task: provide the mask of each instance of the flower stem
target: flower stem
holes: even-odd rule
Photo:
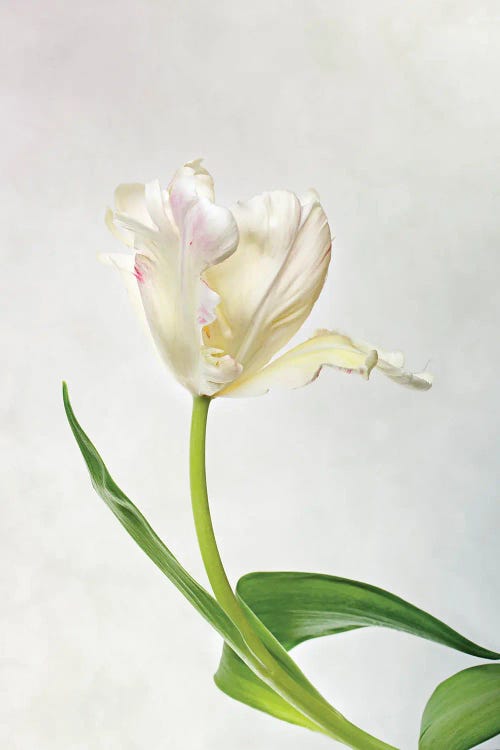
[[[251,652],[259,659],[259,654],[266,659],[269,654],[250,626],[243,610],[231,587],[222,563],[216,540],[210,512],[206,479],[205,456],[206,424],[210,401],[209,397],[195,397],[193,407],[190,448],[190,477],[193,513],[198,541],[203,561],[215,598],[238,628]]]
[[[230,584],[225,571],[217,545],[210,512],[206,479],[205,450],[207,417],[211,399],[204,396],[194,396],[190,443],[190,479],[193,514],[198,541],[205,569],[216,600],[237,627],[248,649],[248,665],[261,679],[305,716],[314,722],[318,730],[356,750],[394,750],[396,749],[373,737],[349,722],[313,689],[309,690],[292,677],[278,662],[260,638]]]

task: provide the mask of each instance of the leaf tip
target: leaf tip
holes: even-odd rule
[[[66,381],[62,380],[62,392],[64,408],[69,419],[72,412],[72,410],[69,395],[68,387]]]

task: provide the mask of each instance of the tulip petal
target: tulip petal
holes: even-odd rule
[[[221,303],[218,309],[218,320],[209,328],[210,341],[230,354],[243,365],[247,373],[256,371],[270,360],[293,336],[308,316],[323,286],[330,258],[331,236],[327,220],[315,193],[311,192],[301,201],[292,192],[275,191],[256,196],[246,203],[239,203],[232,210],[238,225],[240,240],[236,252],[222,264],[207,270],[206,278],[212,288],[220,294]]]
[[[139,281],[142,275],[136,262],[136,257],[133,255],[127,255],[123,253],[117,253],[115,254],[101,254],[97,257],[103,264],[114,268],[120,272],[121,279],[125,285],[129,298],[136,313],[146,337],[150,342],[157,356],[165,360],[165,354],[161,352],[153,335],[152,330],[144,306],[139,285]]]
[[[146,201],[145,185],[140,183],[132,183],[128,184],[122,184],[117,187],[114,194],[116,212],[127,215],[139,223],[151,229],[155,228],[150,215]]]
[[[159,183],[155,180],[145,185],[140,184],[120,185],[115,192],[115,210],[108,209],[105,218],[106,224],[112,233],[128,246],[143,254],[153,258],[163,256],[165,260],[177,262],[179,239],[179,233],[174,223],[168,202],[168,195],[162,193]]]
[[[405,359],[402,352],[388,352],[363,341],[355,340],[333,331],[334,335],[341,337],[347,344],[355,347],[365,352],[376,349],[378,354],[377,370],[379,370],[390,379],[402,385],[418,390],[428,390],[432,387],[433,379],[432,374],[425,371],[417,373],[413,373],[409,372],[404,369]]]
[[[375,350],[365,352],[337,340],[335,336],[323,335],[313,337],[282,355],[258,372],[242,376],[219,392],[219,396],[255,396],[264,394],[274,387],[297,388],[316,380],[324,366],[331,366],[351,373],[356,372],[368,379],[371,371],[377,362],[377,354]]]
[[[135,264],[133,255],[127,255],[123,253],[113,253],[111,254],[101,254],[97,257],[103,264],[114,268],[119,271],[126,288],[127,292],[135,310],[147,329],[148,325],[140,293],[137,282],[137,278],[134,273]]]
[[[221,347],[214,346],[210,343],[206,352],[200,349],[203,343],[202,331],[216,319],[216,308],[220,301],[220,297],[203,278],[203,271],[223,261],[235,250],[238,240],[238,230],[231,212],[210,202],[206,197],[200,197],[187,211],[183,218],[179,265],[177,271],[175,319],[163,324],[162,318],[157,323],[163,327],[166,345],[170,350],[170,360],[177,374],[192,392],[210,395],[240,374],[241,368],[232,357]],[[212,350],[218,352],[215,361],[210,354]]]
[[[116,210],[107,212],[106,222],[113,233],[136,251],[135,256],[108,256],[107,263],[119,268],[138,309],[147,320],[152,336],[161,355],[174,372],[180,382],[193,392],[210,395],[239,375],[242,367],[221,347],[203,341],[202,330],[216,320],[215,310],[221,298],[202,277],[205,270],[227,258],[235,250],[238,240],[238,229],[231,211],[214,204],[213,182],[210,175],[201,165],[201,159],[185,165],[177,171],[167,190],[162,190],[157,180],[144,185],[134,184],[120,186],[115,193]]]
[[[212,347],[202,346],[200,329],[215,319],[215,308],[219,300],[218,295],[204,282],[198,278],[190,283],[190,292],[196,299],[192,304],[199,304],[197,316],[193,317],[185,308],[185,299],[179,302],[180,308],[164,295],[169,281],[163,277],[167,268],[160,261],[137,254],[135,260],[135,270],[136,286],[139,292],[149,329],[158,350],[163,359],[175,373],[178,380],[186,387],[193,392],[211,396],[240,375],[243,368],[234,359],[223,351]]]
[[[238,229],[232,214],[228,209],[218,206],[205,198],[199,198],[187,212],[184,218],[182,230],[182,251],[186,257],[186,262],[195,259],[194,263],[198,268],[198,274],[215,264],[220,263],[235,251],[238,241]]]
[[[178,232],[173,217],[169,203],[169,197],[167,192],[162,190],[158,180],[153,180],[145,185],[144,189],[145,193],[145,199],[148,213],[155,226],[164,238],[164,242],[171,246],[175,246],[178,239]]]
[[[168,278],[168,266],[157,260],[141,254],[136,254],[134,267],[137,286],[151,334],[162,357],[169,366],[173,368],[173,352],[177,350],[177,355],[185,365],[189,358],[189,348],[186,343],[180,344],[168,334],[172,331],[177,331],[176,324],[176,306],[173,297],[175,291]]]
[[[216,318],[215,310],[220,301],[219,295],[210,288],[207,283],[202,280],[200,289],[199,304],[197,315],[197,322],[200,327],[206,326],[213,322]]]
[[[360,343],[344,335],[334,331],[321,331],[307,341],[293,348],[256,373],[246,374],[245,372],[236,380],[220,391],[217,396],[251,396],[264,394],[273,387],[297,388],[312,382],[319,374],[323,366],[331,366],[349,373],[357,372],[367,380],[373,368],[380,369],[386,376],[398,383],[420,390],[428,390],[432,384],[432,376],[427,372],[415,374],[402,370],[402,355],[398,353],[388,353],[364,343]]]
[[[134,233],[131,231],[115,224],[115,213],[111,208],[107,208],[105,214],[105,223],[108,228],[115,237],[129,247],[134,248]]]
[[[202,165],[202,160],[198,159],[187,163],[176,172],[169,186],[168,190],[171,209],[175,222],[178,227],[182,227],[186,213],[199,198],[205,198],[214,203],[215,198],[213,180],[210,174]]]
[[[212,396],[216,394],[223,386],[229,384],[241,374],[243,367],[230,356],[221,351],[211,347],[203,347],[201,351],[202,355],[202,360],[201,381],[203,384],[203,395]]]

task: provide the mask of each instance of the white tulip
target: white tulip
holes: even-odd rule
[[[242,396],[263,394],[275,386],[298,387],[314,380],[325,365],[368,376],[375,367],[395,381],[422,390],[432,387],[429,373],[411,374],[404,371],[402,354],[390,354],[333,331],[322,331],[273,360],[306,320],[323,287],[330,261],[331,233],[317,194],[311,190],[300,198],[288,191],[265,192],[246,202],[238,202],[231,210],[215,205],[213,180],[198,160],[187,163],[176,172],[167,190],[158,183],[120,185],[115,192],[115,211],[107,210],[106,221],[112,232],[135,252],[129,255],[115,254],[101,256],[104,261],[119,268],[140,313],[146,320],[160,354],[180,382],[195,395]]]

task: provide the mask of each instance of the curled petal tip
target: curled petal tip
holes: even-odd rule
[[[365,363],[365,369],[363,375],[367,381],[368,380],[372,371],[376,366],[378,362],[378,354],[377,350],[373,349],[368,354]]]
[[[197,157],[186,162],[185,165],[186,166],[193,168],[195,170],[201,167],[204,160],[204,157]]]
[[[320,196],[316,189],[311,187],[306,190],[300,197],[300,201],[303,206],[313,203],[320,203]]]
[[[433,386],[434,376],[430,373],[426,371],[414,374],[414,381],[411,385],[420,390],[428,390]]]

